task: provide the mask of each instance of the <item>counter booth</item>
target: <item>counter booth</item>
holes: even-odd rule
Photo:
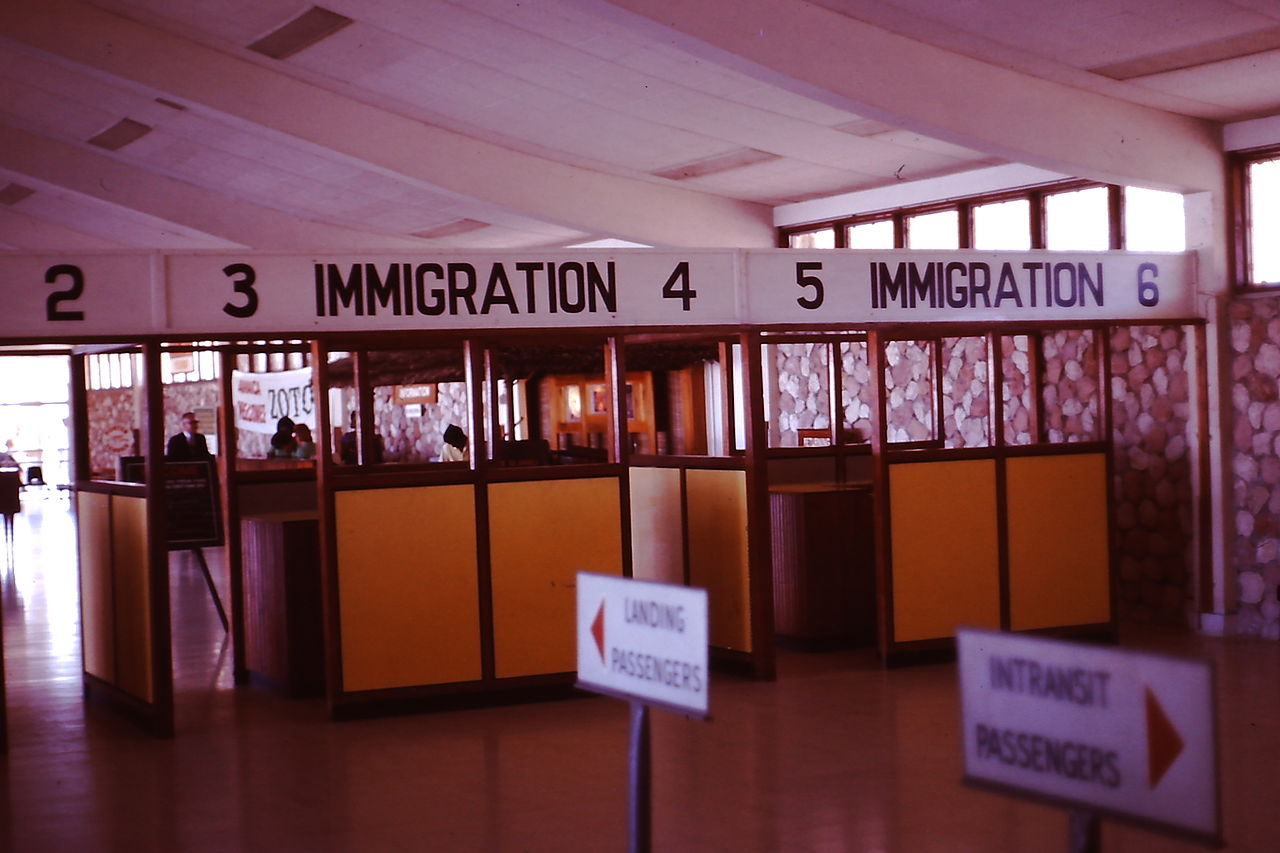
[[[438,254],[421,260],[223,253],[24,259],[17,272],[48,282],[46,267],[80,271],[83,326],[42,323],[52,301],[18,305],[45,340],[93,339],[73,356],[73,421],[86,689],[128,710],[160,734],[173,732],[173,663],[168,584],[171,550],[203,550],[228,579],[210,603],[225,607],[237,683],[323,697],[335,718],[568,692],[574,680],[575,576],[583,570],[707,588],[713,665],[754,678],[772,678],[777,644],[813,649],[873,646],[886,664],[951,647],[957,625],[1109,636],[1117,624],[1116,417],[1156,417],[1170,378],[1155,376],[1157,391],[1122,394],[1116,341],[1138,327],[1178,339],[1189,460],[1203,461],[1203,328],[1194,313],[1190,255],[765,250],[668,253],[632,250],[540,256]],[[199,413],[217,458],[199,485],[164,461],[164,443],[183,411]],[[203,528],[176,538],[175,488],[207,497]],[[272,435],[281,416],[309,428],[315,446],[279,451]]]

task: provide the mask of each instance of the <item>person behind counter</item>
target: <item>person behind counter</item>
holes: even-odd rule
[[[466,434],[456,425],[450,424],[443,433],[444,442],[441,448],[440,459],[443,462],[464,461],[466,448],[468,441]]]
[[[296,444],[296,448],[293,454],[295,458],[302,459],[314,459],[316,449],[311,431],[308,425],[300,423],[295,425],[293,432],[293,436]]]
[[[181,415],[181,432],[174,435],[169,439],[166,448],[165,457],[170,460],[184,461],[199,460],[212,460],[212,455],[208,449],[205,436],[199,432],[199,421],[193,412],[186,412]]]
[[[13,440],[11,439],[6,441],[4,450],[0,450],[0,470],[16,470],[20,469],[20,465],[12,454]]]
[[[338,461],[346,465],[356,465],[359,461],[359,447],[358,416],[356,411],[350,411],[349,416],[349,429],[341,435],[339,442]],[[383,441],[381,435],[375,435],[372,451],[372,458],[365,463],[380,464],[383,460]]]
[[[268,453],[268,458],[293,458],[298,445],[294,436],[295,424],[290,417],[285,416],[280,418],[277,423],[277,429],[270,439],[270,449]]]

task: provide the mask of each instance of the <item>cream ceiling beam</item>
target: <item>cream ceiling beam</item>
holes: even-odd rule
[[[217,51],[72,0],[47,0],[12,5],[0,19],[0,35],[59,57],[247,122],[271,129],[464,198],[471,198],[587,233],[602,233],[659,246],[756,247],[773,245],[774,235],[769,207],[659,184],[608,175],[524,154],[423,123],[314,86],[254,62]]]
[[[7,248],[28,252],[74,250],[110,250],[133,248],[119,242],[82,232],[52,221],[11,209],[0,209],[0,241]]]
[[[256,248],[312,250],[320,247],[338,249],[372,249],[428,246],[427,242],[413,238],[369,233],[302,219],[160,175],[154,174],[80,147],[0,123],[0,161],[11,171],[180,226],[234,245]]]
[[[801,0],[703,0],[681,3],[659,0],[590,0],[607,15],[621,15],[634,24],[643,19],[685,49],[755,77],[830,104],[930,136],[1029,165],[1101,181],[1177,191],[1221,191],[1225,184],[1220,132],[1216,124],[1130,103],[1068,86],[927,45]]]

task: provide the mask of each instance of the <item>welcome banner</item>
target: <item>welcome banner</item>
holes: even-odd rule
[[[300,423],[315,428],[315,400],[312,382],[312,369],[308,367],[294,370],[268,373],[253,373],[234,371],[232,377],[233,399],[236,427],[251,432],[273,434],[276,430],[276,424],[281,417],[289,417],[296,424]]]

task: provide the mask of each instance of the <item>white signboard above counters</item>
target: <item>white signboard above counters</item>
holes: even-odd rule
[[[1195,254],[822,250],[650,250],[324,254],[233,252],[0,254],[0,278],[7,301],[0,319],[0,340],[156,335],[234,338],[386,330],[491,330],[495,329],[819,325],[856,329],[880,323],[1129,321],[1142,323],[1196,318]]]

